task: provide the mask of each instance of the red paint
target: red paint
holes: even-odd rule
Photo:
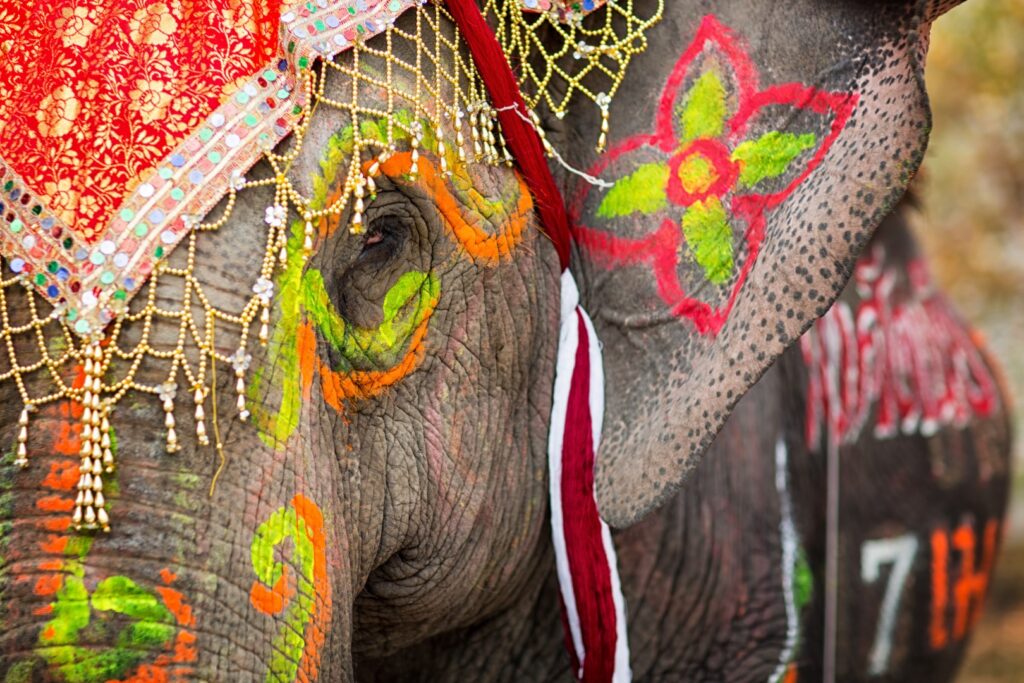
[[[689,144],[682,152],[672,157],[669,162],[669,179],[667,189],[668,200],[680,206],[687,207],[698,201],[702,201],[710,197],[721,197],[733,188],[740,171],[740,165],[730,159],[730,152],[719,140],[699,139]],[[703,192],[689,193],[683,186],[679,174],[679,170],[683,163],[695,155],[703,157],[710,163],[714,170],[714,180]]]
[[[714,335],[723,327],[759,254],[765,236],[766,212],[780,205],[823,160],[851,116],[858,97],[855,93],[825,92],[795,82],[759,90],[757,71],[734,35],[713,16],[705,16],[693,40],[677,62],[667,80],[657,107],[653,135],[637,135],[616,145],[589,170],[590,175],[601,177],[615,164],[633,155],[645,163],[654,159],[671,160],[669,199],[674,204],[684,204],[709,195],[719,196],[730,213],[730,224],[746,226],[737,260],[742,263],[726,301],[717,307],[684,290],[679,275],[682,234],[670,236],[669,231],[682,232],[677,219],[657,215],[639,219],[637,225],[656,225],[654,231],[638,238],[620,237],[611,230],[586,226],[581,212],[593,187],[582,182],[571,204],[576,239],[593,262],[607,269],[643,264],[650,268],[660,297],[675,316],[690,320],[700,334]],[[765,113],[775,107],[785,108],[790,115],[798,110],[829,118],[828,132],[804,167],[780,191],[765,194],[732,192],[739,167],[728,158],[728,148],[739,143]],[[673,188],[680,160],[672,159],[681,149],[676,123],[677,106],[685,100],[685,87],[700,56],[717,56],[733,81],[738,108],[727,121],[722,139],[691,142],[708,144],[700,149],[712,155],[720,177],[714,188],[700,195],[687,194],[682,187]],[[728,189],[722,179],[731,179]]]
[[[965,426],[971,419],[991,416],[1000,405],[998,387],[974,341],[971,331],[933,287],[923,261],[883,268],[885,252],[879,247],[858,262],[853,276],[860,297],[854,307],[842,301],[833,306],[800,341],[809,372],[806,423],[808,445],[813,448],[820,443],[824,425],[840,443],[854,442],[873,415],[875,438],[891,438],[899,433],[931,435],[944,425]],[[894,289],[904,267],[909,274],[908,294],[897,296]]]

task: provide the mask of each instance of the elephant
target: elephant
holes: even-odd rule
[[[602,126],[597,110],[543,117],[546,139],[565,156],[553,168],[574,225],[573,273],[603,345],[607,412],[593,481],[597,505],[614,532],[629,627],[630,667],[636,680],[952,680],[980,608],[998,549],[1010,481],[1005,393],[979,343],[931,284],[899,201],[922,159],[930,122],[922,74],[929,24],[956,2],[788,2],[669,2],[610,108],[617,126],[604,153],[580,142]],[[560,266],[537,221],[529,187],[512,168],[469,162],[445,177],[427,149],[414,179],[407,150],[383,160],[361,234],[326,229],[303,268],[279,274],[269,344],[250,361],[260,371],[248,399],[251,421],[221,421],[217,454],[186,438],[179,453],[165,454],[160,407],[142,401],[119,407],[117,484],[107,490],[119,521],[110,534],[74,533],[61,494],[74,486],[79,435],[71,426],[80,407],[62,401],[39,411],[33,469],[15,472],[9,456],[0,470],[0,666],[4,681],[570,680],[575,669],[566,654],[549,523],[547,443],[558,342]],[[270,187],[239,195],[229,222],[196,243],[205,289],[229,308],[247,300],[237,278],[257,261]],[[344,155],[341,115],[321,111],[290,171],[305,191],[329,193]],[[4,383],[0,432],[14,443],[18,424],[14,387]],[[214,405],[229,414],[233,379],[228,371],[217,380]],[[156,329],[154,339],[168,343],[173,330]]]

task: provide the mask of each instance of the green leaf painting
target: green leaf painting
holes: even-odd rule
[[[598,216],[605,218],[615,218],[637,213],[650,214],[668,207],[665,189],[668,181],[669,170],[665,163],[643,164],[631,174],[618,180],[604,197],[597,211]]]
[[[719,285],[726,283],[732,273],[734,264],[733,241],[733,234],[723,206],[718,198],[710,198],[704,201],[697,201],[684,212],[682,220],[682,229],[688,245],[696,261],[702,268],[707,279],[714,284]]]
[[[740,163],[739,181],[743,185],[751,187],[765,179],[779,176],[786,172],[794,159],[806,150],[811,149],[816,146],[816,136],[812,133],[797,135],[787,132],[771,131],[754,140],[744,142],[737,146],[730,158]]]

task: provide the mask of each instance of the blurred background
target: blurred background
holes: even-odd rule
[[[917,187],[923,201],[916,232],[925,245],[934,273],[964,316],[984,334],[1005,375],[1008,388],[1015,401],[1014,414],[1016,466],[1014,496],[1002,553],[990,591],[982,624],[971,643],[969,656],[960,680],[964,683],[1018,683],[1024,680],[1024,0],[970,0],[935,22],[925,75],[934,115],[932,137]]]

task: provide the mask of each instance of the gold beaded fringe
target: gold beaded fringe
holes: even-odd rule
[[[23,404],[18,421],[14,464],[28,467],[31,415],[44,405],[67,399],[81,406],[81,442],[79,476],[72,520],[75,529],[110,531],[110,516],[104,490],[105,480],[115,469],[116,448],[112,420],[118,404],[130,392],[156,396],[163,407],[166,451],[172,455],[182,448],[176,415],[180,381],[192,399],[195,439],[200,446],[211,445],[206,422],[206,401],[217,362],[234,369],[237,419],[248,419],[246,376],[251,362],[250,333],[255,326],[258,345],[265,346],[269,341],[275,274],[293,258],[287,244],[290,231],[302,229],[301,260],[309,258],[316,246],[318,221],[348,212],[350,232],[361,233],[366,203],[374,199],[380,164],[404,145],[412,152],[411,176],[415,178],[421,149],[437,156],[442,173],[450,173],[450,165],[471,160],[495,165],[512,163],[492,105],[452,22],[439,2],[416,7],[412,29],[391,25],[375,40],[355,44],[346,63],[327,62],[305,70],[302,85],[310,105],[283,152],[264,150],[274,175],[250,180],[238,171],[233,175],[222,215],[209,223],[192,216],[184,268],[159,263],[137,301],[114,320],[102,338],[81,339],[69,329],[60,306],[41,316],[34,288],[23,274],[0,281],[0,334],[6,353],[0,350],[0,382],[14,382]],[[522,70],[523,85],[532,87],[531,107],[545,101],[557,115],[563,114],[574,91],[593,99],[603,111],[600,147],[606,142],[608,104],[621,82],[630,58],[646,45],[642,32],[661,17],[661,2],[654,17],[641,21],[631,17],[632,1],[606,4],[607,18],[593,31],[577,19],[558,29],[566,44],[560,51],[539,53],[539,42],[527,35],[552,17],[524,19],[517,0],[488,0],[484,8],[492,13],[509,59],[526,61],[540,53],[548,71]],[[216,232],[229,221],[239,192],[258,187],[274,187],[274,202],[264,213],[267,226],[264,253],[247,302],[235,313],[214,306],[198,276],[197,241],[203,233]],[[352,133],[351,153],[340,194],[330,205],[318,208],[298,191],[287,174],[300,152],[314,111],[321,105],[346,112]],[[153,327],[159,323],[177,328],[173,347],[161,346],[152,340]],[[141,382],[138,373],[143,364],[162,366],[164,381],[156,385]],[[571,87],[557,103],[547,91],[553,73],[565,78]],[[351,85],[346,100],[331,99],[324,90],[329,78]],[[585,66],[570,73],[557,63],[571,47]],[[596,94],[582,82],[590,74],[604,74],[612,84]],[[158,296],[168,282],[174,282],[178,306],[169,310]],[[224,331],[235,344],[233,353],[217,351],[215,329]],[[13,312],[7,292],[21,286],[25,304]],[[555,154],[531,108],[531,117],[549,156]],[[402,60],[393,48],[399,43],[413,46],[412,59]],[[612,29],[624,16],[628,30],[622,38]],[[49,394],[30,394],[32,387],[49,386]],[[364,128],[364,122],[382,122],[382,126]]]

